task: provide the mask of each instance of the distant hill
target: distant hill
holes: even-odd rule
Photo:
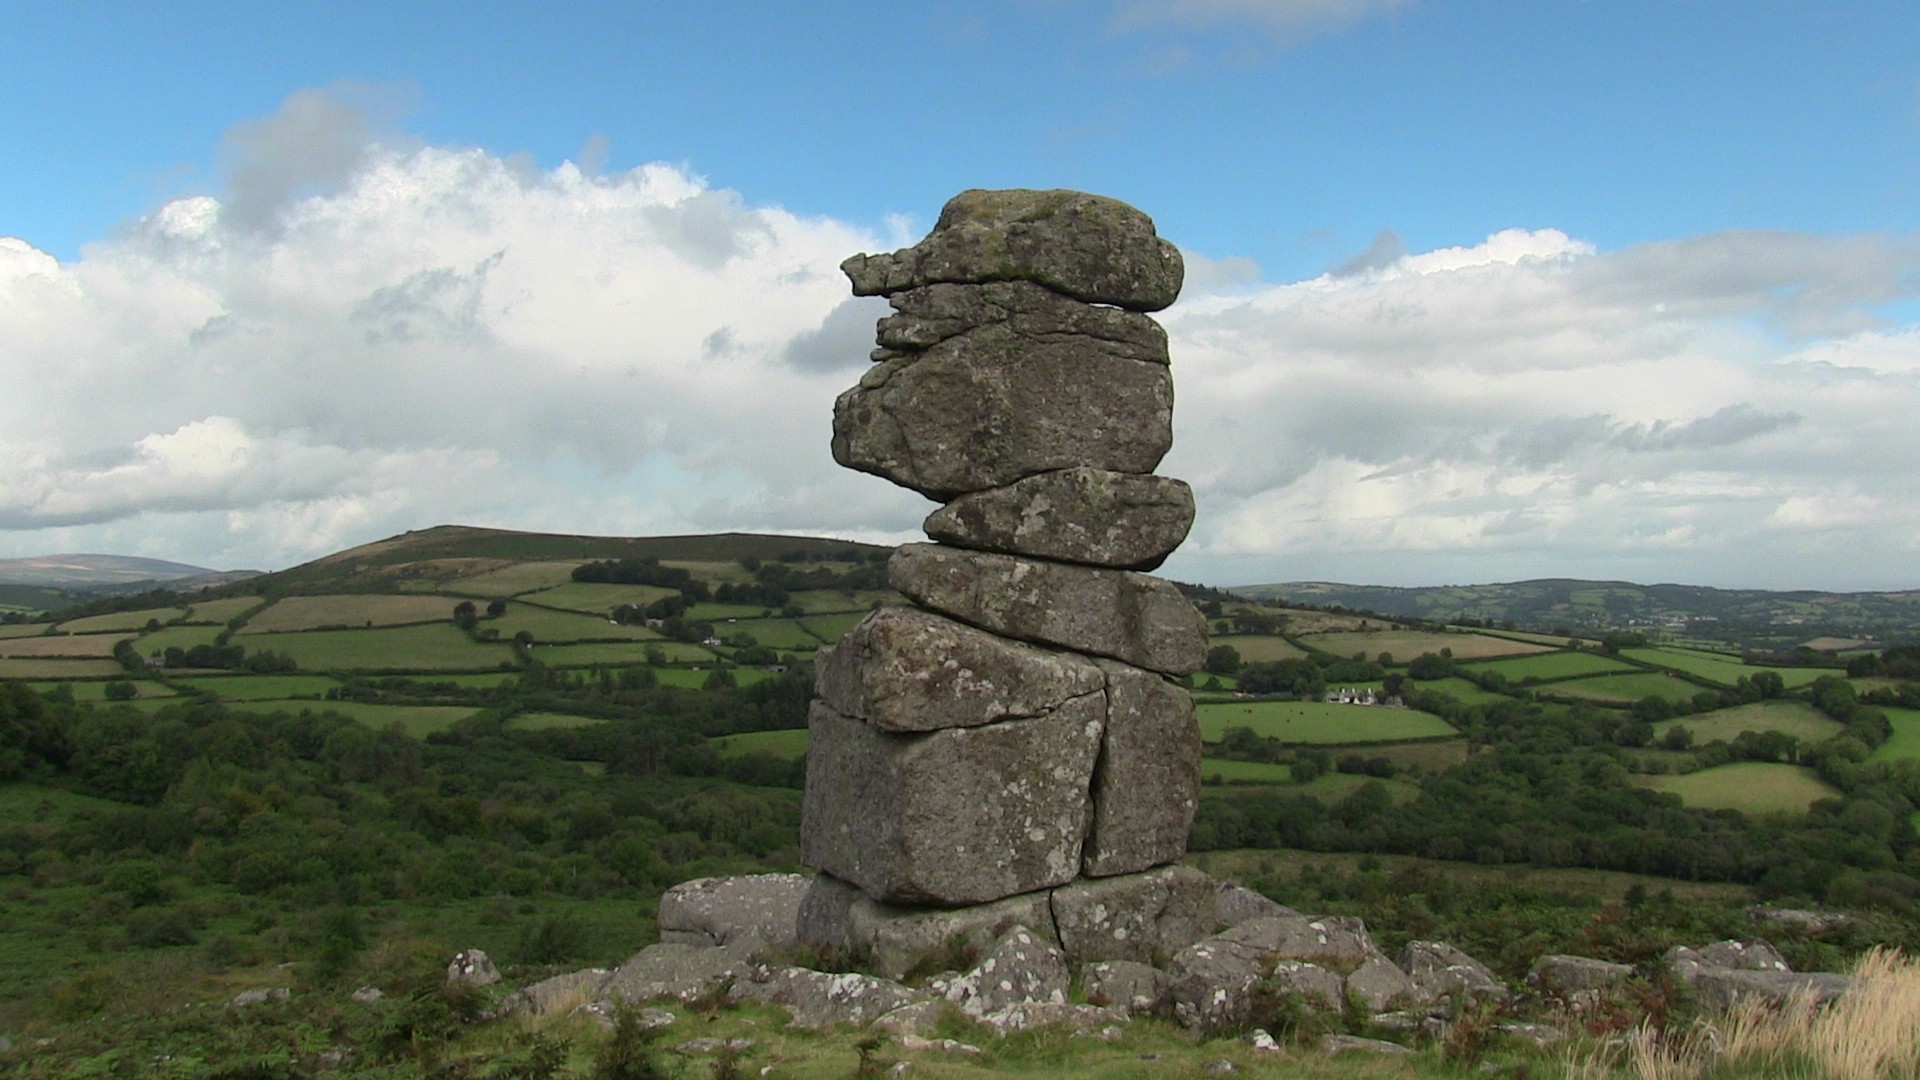
[[[0,584],[66,589],[106,585],[121,585],[142,582],[166,582],[220,573],[211,569],[162,560],[128,556],[100,554],[56,554],[24,558],[0,559]]]
[[[1369,611],[1391,616],[1455,622],[1465,619],[1535,629],[1644,628],[1699,633],[1778,649],[1820,639],[1887,641],[1920,637],[1920,591],[1846,593],[1723,589],[1675,584],[1641,585],[1629,582],[1570,579],[1540,579],[1517,582],[1461,586],[1393,587],[1320,582],[1295,582],[1232,587],[1231,592],[1250,598]]]

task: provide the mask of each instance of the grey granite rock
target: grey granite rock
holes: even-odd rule
[[[976,967],[946,983],[942,991],[943,998],[975,1018],[1026,1003],[1064,1004],[1070,979],[1065,956],[1057,945],[1023,925],[1008,929]]]
[[[661,942],[700,945],[725,945],[747,936],[757,936],[768,949],[781,950],[793,947],[799,903],[812,878],[801,874],[762,874],[694,879],[672,887],[663,894],[659,903],[658,920]]]
[[[788,1010],[796,1027],[819,1028],[838,1024],[861,1025],[927,996],[888,979],[855,973],[830,974],[798,967],[757,965],[734,980],[728,990],[729,1000],[779,1005]]]
[[[1076,301],[1050,289],[1026,281],[974,285],[936,284],[892,294],[888,300],[896,313],[878,321],[875,338],[882,352],[896,356],[920,352],[987,326],[998,327],[1026,342],[1045,342],[1073,338],[1097,341],[1104,352],[1123,358],[1164,365],[1169,362],[1167,333],[1151,318],[1143,314]]]
[[[930,538],[949,545],[1091,565],[1141,570],[1153,570],[1186,538],[1195,514],[1191,490],[1183,481],[1158,476],[1081,467],[1036,474],[1005,486],[963,494],[928,516],[923,527]]]
[[[958,194],[945,205],[931,233],[916,246],[889,254],[852,256],[842,264],[856,295],[885,295],[940,282],[1032,281],[1082,301],[1144,311],[1163,309],[1177,297],[1183,276],[1182,260],[1174,246],[1156,236],[1151,218],[1119,200],[1068,190],[969,190]]]
[[[753,966],[750,960],[731,949],[696,945],[660,943],[645,948],[613,971],[602,986],[602,994],[636,1003],[664,997],[693,1001],[721,991],[736,977]]]
[[[1082,989],[1090,1003],[1105,1005],[1124,1011],[1129,1015],[1148,1015],[1158,1012],[1166,1002],[1170,979],[1166,973],[1146,963],[1123,960],[1109,960],[1086,964],[1082,970],[1081,981]]]
[[[1083,878],[1052,891],[1051,910],[1064,952],[1076,963],[1099,960],[1130,960],[1148,963],[1158,962],[1206,936],[1218,921],[1214,906],[1214,880],[1194,868],[1175,865],[1133,874],[1102,878]]]
[[[975,904],[1062,884],[1077,874],[1090,810],[1089,786],[1104,722],[1104,696],[1074,698],[1044,717],[920,734],[892,734],[839,714],[816,700],[811,711],[801,834],[802,860],[886,902],[950,905]]]
[[[1692,990],[1696,1000],[1702,1008],[1725,1011],[1744,1000],[1757,999],[1778,1006],[1798,996],[1806,996],[1814,1005],[1825,1005],[1846,994],[1854,981],[1847,975],[1822,972],[1796,973],[1783,971],[1706,967],[1699,970],[1692,981]]]
[[[1113,355],[1088,338],[1027,343],[1002,327],[987,326],[920,352],[878,363],[835,401],[832,452],[840,465],[877,475],[938,500],[1009,484],[1037,473],[1083,466],[1129,473],[1150,473],[1172,445],[1173,384],[1168,366]]]
[[[928,544],[900,546],[888,564],[890,583],[914,602],[997,634],[1111,658],[1155,672],[1180,676],[1198,670],[1204,661],[1206,630],[1203,617],[1172,583],[1136,573],[1075,566]]]
[[[1365,958],[1345,979],[1345,994],[1359,1002],[1367,1011],[1376,1012],[1417,1001],[1418,993],[1415,984],[1401,968],[1382,955],[1374,954]]]
[[[949,959],[956,946],[973,954],[965,962],[985,953],[999,937],[1015,925],[1032,926],[1044,933],[1053,925],[1048,892],[1040,891],[960,908],[920,908],[896,906],[875,901],[852,885],[824,874],[817,875],[801,905],[799,932],[802,944],[838,957],[864,956],[872,971],[897,979],[934,958]]]
[[[1559,954],[1550,954],[1538,958],[1528,978],[1528,983],[1551,997],[1571,998],[1576,995],[1608,990],[1620,985],[1633,974],[1631,966],[1590,958]]]
[[[1301,917],[1300,913],[1273,900],[1239,883],[1224,880],[1218,882],[1216,894],[1216,909],[1219,919],[1218,929],[1227,929],[1255,919],[1280,916]]]
[[[885,732],[923,732],[1044,716],[1074,698],[1102,694],[1107,677],[1087,659],[1000,637],[924,610],[886,606],[865,617],[817,661],[816,691],[821,700],[841,715],[858,718]]]
[[[1197,807],[1202,743],[1191,694],[1157,674],[1107,659],[1098,662],[1106,678],[1107,718],[1092,790],[1093,815],[1083,854],[1084,873],[1095,877],[1134,873],[1179,860],[1184,855]]]
[[[1400,956],[1400,965],[1414,983],[1417,997],[1424,1001],[1447,1002],[1457,1009],[1471,1002],[1483,1000],[1506,1001],[1511,995],[1510,990],[1487,966],[1458,948],[1444,942],[1415,941],[1407,943]]]

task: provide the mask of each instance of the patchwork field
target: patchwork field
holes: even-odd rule
[[[175,679],[178,684],[191,690],[212,693],[223,701],[255,701],[294,698],[318,698],[341,685],[337,680],[318,674],[277,674],[269,675],[198,676]]]
[[[1512,700],[1508,696],[1487,691],[1467,679],[1455,676],[1439,680],[1415,682],[1413,686],[1420,690],[1430,690],[1445,694],[1465,704],[1472,705],[1492,703]]]
[[[722,756],[733,756],[756,752],[790,760],[798,760],[804,756],[807,744],[807,732],[803,729],[793,729],[747,733],[717,737],[710,740]]]
[[[1872,759],[1920,758],[1920,710],[1893,708],[1883,708],[1892,725],[1894,731],[1888,741],[1874,751]]]
[[[1541,693],[1600,701],[1631,703],[1648,696],[1659,697],[1669,701],[1688,700],[1703,688],[1680,678],[1651,673],[1637,673],[1580,679],[1555,683],[1539,689]]]
[[[379,629],[307,631],[264,635],[249,642],[259,648],[277,651],[292,657],[302,670],[420,671],[485,669],[512,662],[512,649],[506,644],[475,643],[449,622],[437,624]]]
[[[656,586],[568,582],[518,596],[524,601],[549,607],[594,614],[604,617],[616,607],[623,605],[645,606],[665,597],[677,595],[677,590]]]
[[[1318,702],[1264,701],[1205,704],[1195,706],[1204,740],[1217,743],[1230,728],[1245,727],[1264,737],[1275,738],[1287,743],[1325,745],[1377,743],[1414,739],[1451,737],[1458,733],[1437,716],[1408,709],[1346,705]]]
[[[863,614],[877,606],[901,603],[903,599],[889,590],[862,590],[851,593],[835,590],[805,590],[791,593],[789,602],[810,613],[855,612]]]
[[[790,618],[758,619],[741,618],[716,624],[715,632],[723,639],[742,633],[751,635],[759,645],[785,651],[811,651],[823,644],[821,638],[808,631],[800,620]]]
[[[150,622],[167,623],[184,616],[187,611],[183,608],[158,608],[105,614],[80,618],[59,624],[55,629],[58,634],[80,634],[137,630],[143,628]]]
[[[1360,653],[1373,660],[1381,652],[1390,653],[1395,662],[1404,664],[1424,653],[1438,654],[1444,649],[1450,649],[1454,660],[1467,660],[1538,653],[1552,651],[1549,646],[1467,633],[1438,633],[1404,630],[1314,634],[1300,639],[1303,644],[1333,655],[1345,657]]]
[[[1623,650],[1623,654],[1637,661],[1688,673],[1725,686],[1732,686],[1742,677],[1750,677],[1759,672],[1770,671],[1779,675],[1788,689],[1810,684],[1822,675],[1843,673],[1832,669],[1752,666],[1741,663],[1737,656],[1691,649],[1660,647]]]
[[[562,561],[543,561],[519,563],[456,579],[448,584],[448,591],[484,597],[511,597],[570,583],[573,569],[582,564],[577,560]]]
[[[1277,787],[1288,795],[1310,796],[1326,802],[1337,801],[1370,782],[1380,784],[1396,804],[1408,802],[1418,794],[1418,786],[1404,782],[1336,772],[1324,774],[1305,784],[1293,782],[1289,765],[1206,758],[1202,760],[1200,772],[1202,785],[1260,785]]]
[[[126,633],[60,634],[4,639],[0,639],[0,657],[15,658],[57,657],[80,658],[110,657],[117,643],[130,639],[131,635]]]
[[[347,701],[270,700],[235,703],[231,708],[240,712],[273,713],[332,712],[347,716],[372,729],[381,730],[396,724],[404,734],[417,738],[451,728],[454,724],[478,713],[478,709],[461,706],[401,705]]]
[[[1308,654],[1282,637],[1269,635],[1222,635],[1210,638],[1209,646],[1230,646],[1237,651],[1242,661],[1248,663],[1261,663],[1303,658]]]
[[[185,622],[196,624],[208,623],[224,624],[237,617],[263,605],[266,601],[258,597],[235,597],[196,603],[189,607]]]
[[[15,624],[0,624],[0,640],[42,635],[50,628],[50,624],[44,623],[17,623]]]
[[[612,640],[633,641],[662,639],[658,632],[637,624],[617,624],[602,616],[535,606],[522,602],[511,602],[502,616],[482,620],[480,627],[497,631],[501,638],[512,638],[524,631],[535,641],[562,643]]]
[[[287,597],[252,615],[238,634],[244,635],[337,628],[387,627],[451,620],[458,599],[429,595],[338,594]]]
[[[627,643],[604,642],[600,643],[537,645],[533,651],[534,657],[550,667],[579,667],[646,663],[650,650],[656,650],[666,663],[700,663],[716,660],[716,652],[696,644],[665,640]]]
[[[186,624],[170,626],[140,636],[135,643],[136,650],[143,655],[152,655],[164,652],[167,648],[174,647],[189,649],[197,645],[212,645],[225,629],[224,625],[216,623]]]
[[[683,668],[664,667],[653,669],[659,685],[691,689],[701,689],[711,676],[714,668]],[[738,686],[747,686],[770,677],[770,672],[758,667],[737,667],[728,669]]]
[[[1655,741],[1674,726],[1684,726],[1693,733],[1695,747],[1717,740],[1730,742],[1743,732],[1780,732],[1808,743],[1819,742],[1844,730],[1843,725],[1819,713],[1809,705],[1799,702],[1775,700],[1722,709],[1662,722],[1655,725]]]
[[[1738,762],[1679,776],[1652,776],[1635,778],[1646,787],[1678,795],[1687,806],[1711,809],[1731,809],[1749,813],[1802,814],[1816,800],[1838,796],[1839,792],[1824,781],[1812,770],[1804,767],[1772,763]]]
[[[511,726],[516,729],[529,730],[567,729],[585,727],[605,722],[602,718],[547,712],[521,712],[512,717]]]
[[[28,684],[37,692],[46,693],[61,687],[68,687],[75,701],[88,702],[101,702],[107,700],[105,690],[110,679],[78,682],[41,682]],[[138,699],[162,699],[178,697],[176,692],[164,684],[148,680],[134,679],[129,681],[134,688]]]
[[[1557,652],[1546,654],[1465,665],[1471,670],[1497,672],[1512,682],[1520,682],[1525,680],[1548,681],[1608,673],[1632,672],[1640,670],[1618,659],[1584,652]]]
[[[811,615],[800,618],[797,622],[818,638],[829,643],[835,642],[867,616],[868,611],[862,610],[839,613]]]

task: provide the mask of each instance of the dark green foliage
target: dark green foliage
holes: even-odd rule
[[[641,1020],[640,1009],[622,1004],[616,1013],[613,1031],[594,1059],[592,1080],[671,1080],[672,1075],[663,1062],[657,1044],[660,1029],[650,1027]]]

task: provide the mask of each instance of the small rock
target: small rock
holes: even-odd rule
[[[1631,966],[1590,958],[1560,954],[1550,954],[1538,958],[1528,978],[1529,983],[1549,996],[1570,999],[1579,994],[1608,990],[1621,984],[1632,974]]]
[[[742,1038],[724,1039],[712,1037],[701,1037],[681,1043],[674,1048],[681,1053],[702,1055],[718,1053],[722,1050],[729,1050],[735,1052],[742,1052],[756,1045],[754,1039]]]
[[[1279,917],[1302,917],[1299,912],[1280,904],[1250,888],[1235,882],[1220,881],[1217,888],[1215,904],[1219,930],[1229,929],[1258,918]]]
[[[773,967],[761,965],[730,986],[727,997],[733,1001],[749,1000],[786,1007],[795,1027],[818,1028],[843,1023],[861,1026],[925,996],[896,982],[860,974],[829,974],[796,967]]]
[[[501,981],[501,977],[495,965],[484,951],[477,949],[466,949],[457,954],[449,964],[446,973],[447,984],[463,983],[477,987],[492,985]]]
[[[234,996],[229,1003],[230,1007],[245,1007],[272,1001],[287,1000],[290,996],[290,989],[285,987],[267,987],[244,991]]]
[[[759,874],[695,879],[673,886],[660,899],[658,915],[661,942],[724,947],[745,936],[759,936],[770,951],[793,948],[798,908],[812,877],[800,874]]]
[[[982,1052],[981,1048],[948,1038],[930,1039],[911,1034],[896,1035],[895,1042],[904,1049],[912,1051],[931,1050],[954,1053],[977,1054]]]
[[[1544,1024],[1513,1021],[1507,1021],[1496,1024],[1496,1030],[1513,1037],[1527,1041],[1537,1047],[1545,1047],[1557,1042],[1565,1037],[1563,1032],[1558,1028]]]
[[[357,988],[350,996],[350,1000],[363,1004],[375,1002],[383,999],[385,995],[379,988],[368,985]]]
[[[891,1066],[887,1071],[888,1076],[898,1077],[907,1075],[912,1070],[912,1063],[908,1061],[900,1061]]]
[[[1328,1054],[1337,1054],[1352,1051],[1356,1051],[1387,1055],[1410,1055],[1412,1050],[1396,1043],[1341,1034],[1330,1034],[1322,1038],[1321,1050]]]
[[[1264,1029],[1255,1028],[1249,1036],[1250,1045],[1256,1052],[1275,1053],[1284,1053],[1283,1049],[1270,1033]]]
[[[1165,1001],[1170,980],[1166,973],[1140,962],[1120,960],[1098,962],[1086,965],[1082,970],[1082,987],[1089,999],[1122,1009],[1131,1015],[1150,1014],[1158,1010]]]
[[[1091,1038],[1105,1042],[1117,1041],[1125,1033],[1119,1025],[1111,1025],[1097,1030],[1076,1029],[1069,1038]]]
[[[1205,1071],[1210,1074],[1223,1074],[1235,1072],[1237,1068],[1231,1060],[1221,1059],[1210,1063],[1205,1067]]]
[[[1065,957],[1059,948],[1022,925],[1010,928],[977,967],[954,980],[943,993],[945,999],[975,1017],[1029,1003],[1065,1004],[1069,977]]]

